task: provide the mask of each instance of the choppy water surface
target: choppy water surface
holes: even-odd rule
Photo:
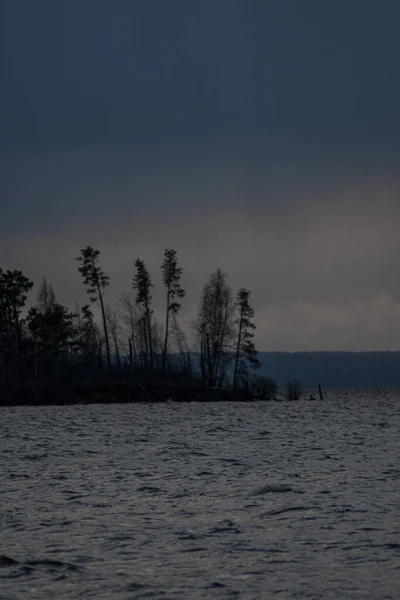
[[[0,413],[1,446],[0,451],[0,599],[51,598],[141,599],[255,598],[398,599],[400,587],[400,395],[394,392],[366,393],[331,393],[324,402],[187,404],[39,407],[1,408]]]

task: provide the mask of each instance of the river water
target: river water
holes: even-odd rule
[[[86,405],[43,407],[4,407],[0,409],[0,598],[9,600],[36,599],[198,599],[202,598],[241,599],[275,598],[348,599],[398,599],[400,595],[400,393],[389,392],[329,392],[325,400],[273,403],[171,403],[147,405]]]

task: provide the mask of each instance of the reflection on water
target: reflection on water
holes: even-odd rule
[[[9,600],[29,598],[164,599],[231,598],[345,598],[397,598],[400,585],[400,467],[398,454],[400,434],[400,396],[399,392],[328,393],[325,402],[188,404],[63,406],[0,408],[0,598]]]

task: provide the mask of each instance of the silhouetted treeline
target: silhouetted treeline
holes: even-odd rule
[[[28,306],[28,296],[35,285],[20,271],[0,271],[0,382],[3,388],[23,383],[97,380],[119,376],[130,377],[146,397],[146,390],[140,382],[168,381],[186,381],[209,390],[223,390],[252,397],[273,398],[277,389],[273,381],[254,374],[260,365],[253,339],[255,327],[250,290],[243,288],[234,293],[227,281],[227,275],[219,269],[212,273],[203,288],[197,314],[186,327],[182,327],[179,320],[180,306],[186,295],[181,283],[182,273],[176,250],[166,249],[160,266],[165,296],[165,310],[161,318],[154,313],[152,301],[153,281],[144,261],[138,257],[134,262],[129,292],[124,292],[114,307],[107,303],[107,289],[111,283],[110,276],[102,270],[99,251],[87,245],[76,259],[79,272],[88,295],[88,303],[73,310],[59,303],[52,285],[44,278],[38,286],[35,305]],[[193,333],[191,344],[188,339],[187,329]],[[98,311],[100,322],[94,317]]]

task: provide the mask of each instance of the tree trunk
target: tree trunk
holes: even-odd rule
[[[121,368],[121,361],[120,357],[119,346],[117,336],[113,336],[113,339],[115,351],[117,362],[118,369],[120,372]]]
[[[214,382],[213,361],[213,357],[210,351],[210,337],[208,333],[206,333],[205,338],[205,357],[207,368],[207,381],[209,386],[212,387],[214,386]]]
[[[151,321],[150,313],[148,303],[146,300],[146,313],[147,329],[148,337],[149,359],[149,366],[152,371],[153,369],[153,346],[152,342]]]
[[[139,343],[140,363],[140,367],[143,371],[145,367],[145,363],[146,345],[147,336],[148,335],[144,336],[143,325],[142,318],[139,323]]]
[[[98,349],[98,354],[97,358],[98,366],[100,370],[103,370],[103,363],[102,346],[102,342],[100,339]]]
[[[241,309],[241,311],[239,325],[238,337],[237,344],[235,360],[234,374],[233,381],[233,390],[237,389],[236,388],[237,376],[240,353],[240,349],[242,332],[243,313],[243,309]]]
[[[223,347],[225,339],[226,329],[227,324],[228,320],[228,308],[225,308],[225,312],[223,321],[220,333],[218,337],[217,348],[215,363],[215,380],[219,382],[217,387],[221,387],[221,383],[223,380],[226,372],[219,373],[221,361]]]
[[[128,338],[129,350],[129,363],[130,369],[132,372],[133,362],[133,353],[132,342],[131,338]]]
[[[135,337],[133,334],[131,338],[132,354],[132,366],[135,367],[137,366],[137,349],[136,344]]]
[[[111,369],[111,359],[109,339],[107,323],[107,322],[103,300],[103,299],[100,287],[98,287],[99,298],[100,302],[103,322],[103,325],[105,340],[106,347],[107,365],[109,372]]]
[[[205,345],[204,337],[203,335],[201,339],[200,356],[201,376],[203,385],[206,385],[207,381],[206,366]]]
[[[165,334],[164,341],[164,345],[162,355],[162,368],[164,372],[166,369],[166,361],[168,344],[169,330],[169,317],[170,309],[169,302],[170,290],[168,287],[167,294],[167,300],[166,319]]]
[[[14,318],[17,337],[17,351],[19,362],[21,362],[22,346],[22,340],[20,324],[17,311],[15,307],[14,306],[13,312],[13,316]]]

